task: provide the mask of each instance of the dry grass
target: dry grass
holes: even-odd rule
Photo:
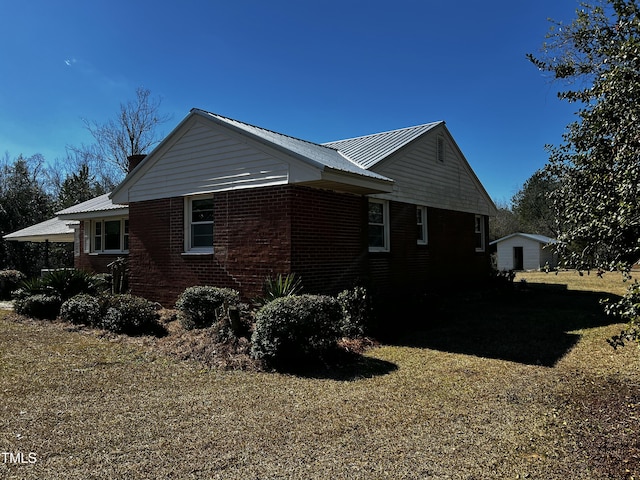
[[[99,335],[60,324],[0,318],[0,451],[37,453],[37,463],[19,465],[0,462],[1,479],[204,478],[386,478],[485,479],[489,478],[592,479],[640,478],[639,456],[640,372],[638,350],[631,346],[614,352],[604,340],[621,329],[599,313],[597,295],[584,290],[581,276],[524,274],[528,288],[513,292],[457,298],[441,305],[440,314],[419,331],[392,344],[374,348],[358,363],[344,369],[312,372],[304,376],[212,369],[162,353],[151,340]],[[594,291],[620,293],[616,281],[605,278]]]

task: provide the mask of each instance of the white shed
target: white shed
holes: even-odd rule
[[[551,245],[557,242],[556,240],[543,235],[520,233],[515,233],[494,241],[489,244],[497,246],[497,266],[498,270],[530,270],[542,268],[546,265],[553,268],[557,266],[557,256],[553,251]]]

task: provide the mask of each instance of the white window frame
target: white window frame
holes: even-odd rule
[[[483,215],[475,215],[474,220],[474,243],[476,235],[480,235],[480,246],[476,246],[475,249],[476,252],[485,252],[485,224]]]
[[[128,253],[128,248],[124,248],[126,242],[128,244],[128,223],[129,219],[126,217],[110,217],[105,218],[101,218],[90,220],[90,238],[87,238],[87,227],[89,222],[85,222],[85,251],[89,250],[93,254],[117,254]],[[106,228],[105,223],[109,222],[120,222],[119,242],[120,248],[118,249],[106,249]],[[100,229],[100,248],[96,248],[96,244],[97,230]]]
[[[368,226],[374,225],[375,226],[383,226],[383,246],[371,246],[369,243],[369,252],[390,252],[390,240],[389,227],[390,223],[389,218],[389,202],[386,200],[377,199],[373,198],[369,198],[368,200],[370,204],[373,203],[382,205],[383,220],[382,224],[378,223],[372,223],[368,221]]]
[[[213,230],[215,229],[215,225],[214,221],[200,222],[192,222],[192,210],[193,202],[195,201],[207,199],[213,199],[213,195],[209,194],[210,195],[200,195],[185,198],[184,225],[184,252],[188,254],[211,254],[215,251],[213,245],[204,247],[191,246],[193,242],[192,235],[192,226],[198,224],[211,224]]]
[[[417,205],[416,208],[416,225],[418,233],[417,244],[420,245],[428,245],[428,231],[427,220],[428,216],[427,213],[427,206]],[[422,233],[422,239],[420,239],[420,233]]]

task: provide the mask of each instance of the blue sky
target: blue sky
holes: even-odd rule
[[[558,87],[526,61],[525,54],[538,52],[550,25],[548,17],[569,23],[579,5],[575,0],[495,1],[460,0],[453,2],[424,0],[366,1],[202,0],[167,1],[124,0],[25,0],[0,3],[0,154],[13,158],[41,153],[47,160],[64,159],[66,146],[92,142],[81,119],[103,122],[115,116],[120,104],[134,98],[136,87],[143,86],[162,99],[162,112],[173,116],[160,130],[166,134],[195,107],[319,143],[443,120],[493,200],[508,201],[530,176],[547,162],[546,144],[558,144],[577,107],[560,102],[555,95]]]

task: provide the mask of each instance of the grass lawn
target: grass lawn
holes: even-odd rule
[[[604,279],[565,271],[560,274],[519,273],[514,291],[461,295],[439,301],[436,313],[424,314],[420,330],[368,351],[361,361],[347,368],[296,375],[217,370],[162,354],[151,342],[74,328],[66,324],[21,320],[0,312],[0,479],[220,478],[265,479],[278,478],[511,479],[640,479],[640,351],[632,345],[614,351],[605,340],[622,329],[602,314],[598,299],[625,292],[619,276],[606,274]],[[4,452],[21,453],[24,463],[16,463]]]

